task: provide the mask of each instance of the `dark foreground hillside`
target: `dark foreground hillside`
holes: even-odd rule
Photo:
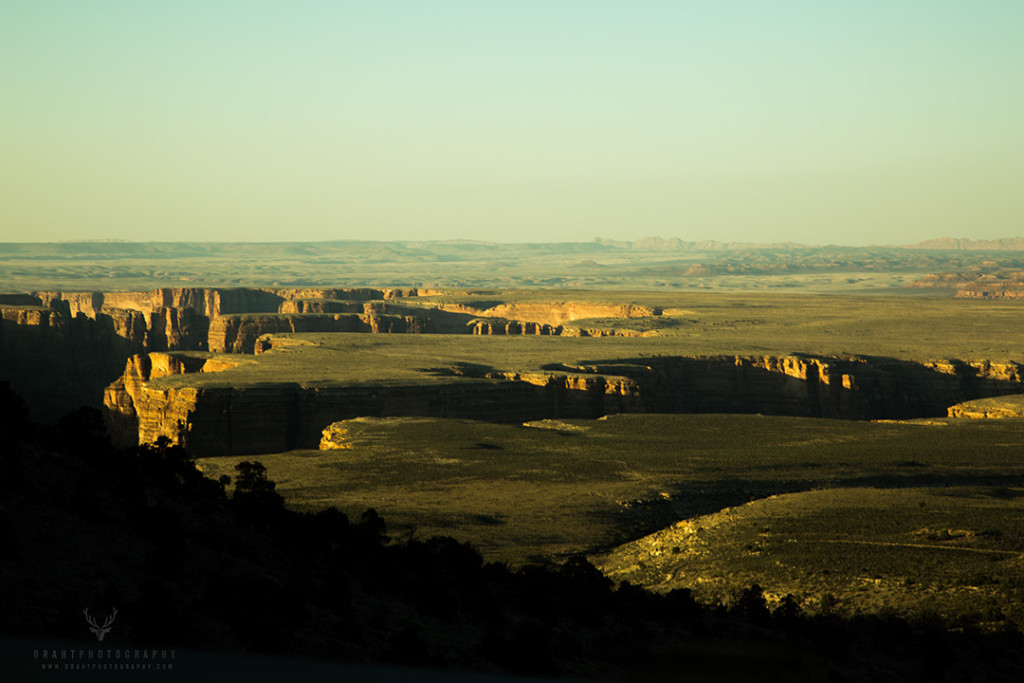
[[[164,445],[117,452],[109,445],[97,414],[83,409],[50,428],[29,423],[22,403],[0,384],[0,636],[35,644],[2,654],[0,669],[58,675],[42,668],[45,664],[67,665],[67,659],[46,660],[48,646],[59,651],[74,642],[81,652],[182,650],[295,657],[295,676],[323,669],[322,659],[360,665],[382,663],[429,670],[595,679],[725,681],[734,680],[940,680],[1019,681],[1024,675],[1024,642],[1017,630],[987,635],[969,629],[953,632],[936,623],[910,623],[894,618],[805,617],[792,599],[770,614],[756,585],[742,593],[730,608],[696,603],[685,589],[659,596],[625,584],[615,586],[581,557],[559,566],[513,569],[484,562],[472,547],[447,538],[389,540],[384,520],[370,509],[355,521],[332,509],[312,515],[287,511],[259,463],[242,464],[235,474],[235,494],[229,499],[223,483],[203,478],[182,450]],[[205,659],[192,657],[168,675],[202,677]]]

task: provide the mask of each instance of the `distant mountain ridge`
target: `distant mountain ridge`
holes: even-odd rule
[[[966,238],[958,238],[942,237],[910,245],[905,245],[904,248],[913,249],[954,250],[981,250],[1004,251],[1024,251],[1024,237],[1010,237],[991,240],[977,240]]]
[[[640,251],[719,251],[753,249],[777,249],[816,248],[820,245],[809,245],[792,242],[755,243],[735,242],[725,242],[713,240],[686,241],[676,238],[646,237],[631,241],[619,240],[598,237],[593,241],[602,246]]]
[[[760,243],[707,240],[695,241],[686,241],[676,238],[646,237],[631,241],[602,238],[597,237],[594,242],[603,246],[640,251],[731,251],[765,249],[818,249],[827,246],[818,244],[813,245],[788,241]],[[867,245],[860,247],[836,244],[826,245],[830,248],[851,249],[872,248],[930,250],[1018,251],[1024,251],[1024,237],[1011,237],[988,240],[978,240],[967,238],[940,237],[916,243],[904,245]]]
[[[746,242],[707,240],[691,240],[648,236],[632,240],[624,240],[596,237],[589,241],[533,242],[501,242],[469,239],[413,240],[343,240],[255,242],[86,240],[51,242],[0,242],[0,256],[15,257],[40,253],[73,256],[86,254],[135,256],[170,252],[195,256],[216,254],[223,248],[252,251],[319,254],[326,248],[414,251],[453,250],[537,249],[550,250],[589,251],[604,248],[642,252],[719,251],[836,249],[843,250],[866,249],[900,249],[954,251],[1024,251],[1024,237],[1008,237],[989,240],[964,238],[942,237],[904,245],[878,245],[808,244],[789,241],[777,242]]]

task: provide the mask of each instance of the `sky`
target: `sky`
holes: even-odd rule
[[[49,241],[85,239],[251,241],[374,239],[389,240],[464,239],[510,242],[582,241],[656,236],[750,242],[792,241],[816,244],[902,244],[940,236],[986,239],[1024,235],[1024,3],[1019,0],[358,0],[177,0],[163,3],[128,0],[0,0],[0,241]]]

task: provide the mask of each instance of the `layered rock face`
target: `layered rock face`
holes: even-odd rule
[[[482,318],[490,318],[510,320],[556,328],[567,322],[586,319],[607,318],[627,319],[662,315],[662,309],[658,307],[632,305],[579,303],[575,302],[554,302],[550,303],[503,303],[481,308],[458,304],[440,304],[439,308],[444,311],[467,314]]]
[[[136,354],[129,357],[122,376],[106,387],[103,394],[104,416],[108,431],[114,444],[128,446],[138,444],[139,430],[139,418],[135,408],[148,381],[168,376],[197,372],[216,372],[238,365],[223,358],[205,358],[179,354],[153,352],[146,354]]]
[[[466,319],[431,319],[426,311],[392,303],[395,298],[437,293],[428,290],[357,288],[256,289],[209,288],[163,288],[147,291],[125,292],[68,292],[52,291],[0,295],[0,379],[8,379],[15,390],[27,401],[36,419],[51,420],[82,405],[100,406],[104,388],[122,373],[126,357],[147,351],[208,350],[253,353],[255,338],[267,332],[296,331],[410,332],[465,331]],[[313,315],[279,315],[282,311]],[[249,319],[241,316],[252,313],[263,315]],[[322,315],[334,311],[351,315]]]
[[[950,406],[948,410],[948,416],[957,418],[988,419],[1024,418],[1024,393],[1015,395],[969,401]]]
[[[767,357],[718,356],[694,358],[657,358],[614,366],[596,366],[575,368],[581,371],[604,372],[614,371],[632,377],[640,387],[647,411],[653,412],[754,413],[847,419],[896,419],[945,416],[948,406],[969,399],[1018,393],[1024,389],[1021,367],[1016,364],[973,363],[960,361],[919,363],[883,358],[815,358],[803,356]]]
[[[564,376],[541,374],[477,382],[454,381],[425,385],[376,387],[356,386],[306,387],[291,385],[220,388],[169,387],[143,381],[122,394],[131,395],[137,422],[138,442],[147,443],[164,436],[187,447],[195,456],[254,454],[318,447],[324,428],[334,422],[357,417],[426,416],[516,423],[549,417],[593,418],[610,413],[640,411],[641,405],[632,382],[593,377],[568,379]]]
[[[553,326],[549,324],[536,322],[509,320],[502,318],[486,318],[472,320],[469,324],[470,333],[476,335],[550,335],[559,336],[563,334],[563,327],[559,325]]]
[[[364,385],[303,386],[293,383],[231,387],[173,386],[145,380],[156,378],[152,366],[167,374],[190,370],[187,363],[172,365],[161,360],[130,362],[120,385],[108,392],[108,410],[137,421],[138,439],[144,443],[164,436],[200,455],[254,454],[317,447],[328,424],[358,417],[424,416],[520,423],[547,418],[592,418],[620,412],[702,412],[749,413],[854,419],[907,418],[945,415],[947,406],[973,398],[1024,392],[1019,365],[949,362],[918,364],[890,359],[732,356],[625,359],[613,363],[581,366],[553,365],[536,372],[508,372],[465,366],[432,383],[412,382],[405,385]],[[207,359],[195,371],[209,371],[215,359]],[[133,410],[123,408],[129,399]]]
[[[0,378],[8,379],[40,419],[52,419],[81,405],[99,405],[104,387],[118,377],[128,356],[148,351],[205,350],[230,353],[255,353],[259,336],[270,333],[293,332],[440,333],[457,334],[525,334],[595,336],[614,332],[566,327],[561,322],[588,317],[629,317],[660,314],[656,308],[566,303],[537,304],[501,304],[484,309],[457,305],[428,308],[404,305],[398,299],[440,294],[434,290],[359,288],[162,288],[135,292],[71,292],[51,291],[2,295],[3,321],[0,330]]]
[[[337,313],[329,314],[221,316],[212,322],[209,332],[209,349],[214,352],[251,354],[255,352],[257,339],[268,334],[308,332],[419,333],[437,332],[437,325],[430,318],[418,316]]]

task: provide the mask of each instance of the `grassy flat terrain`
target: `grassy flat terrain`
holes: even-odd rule
[[[446,533],[476,544],[488,558],[516,561],[605,549],[685,519],[775,494],[823,488],[881,487],[886,489],[955,486],[1024,487],[1024,421],[933,420],[898,423],[878,423],[745,415],[619,415],[600,420],[545,421],[525,427],[467,421],[409,418],[348,420],[346,448],[322,451],[299,451],[254,457],[206,458],[200,464],[208,476],[233,475],[236,462],[255,459],[264,463],[290,506],[311,510],[334,505],[353,515],[374,506],[402,533],[413,528],[420,537]],[[945,526],[959,528],[954,519]]]
[[[783,293],[672,292],[493,290],[474,294],[427,296],[409,302],[427,306],[433,303],[461,303],[479,307],[504,303],[538,304],[567,302],[625,304],[662,308],[662,316],[608,320],[575,320],[572,325],[582,327],[592,325],[651,332],[671,338],[673,353],[785,353],[882,355],[911,359],[946,357],[995,359],[1020,357],[1024,334],[1018,323],[1023,303],[1010,300],[957,300],[924,296]]]

